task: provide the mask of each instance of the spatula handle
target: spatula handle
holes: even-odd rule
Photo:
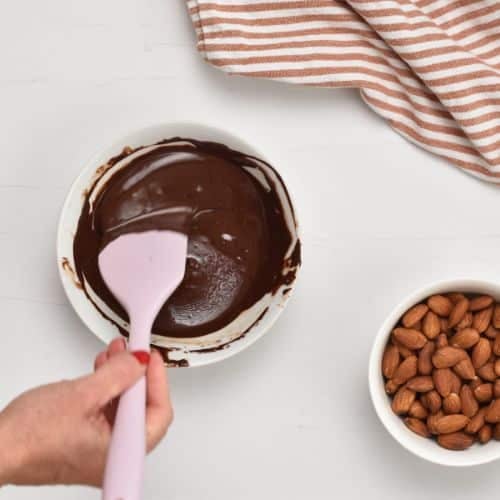
[[[140,500],[142,495],[142,489],[146,448],[145,431],[146,385],[145,377],[143,377],[121,396],[119,403],[108,455],[103,484],[103,500]]]

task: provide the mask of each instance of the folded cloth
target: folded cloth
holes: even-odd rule
[[[360,88],[361,98],[400,134],[428,151],[445,158],[466,171],[488,181],[500,183],[500,0],[204,0],[186,0],[198,38],[198,48],[210,63],[232,74],[269,78],[286,82],[315,86]]]

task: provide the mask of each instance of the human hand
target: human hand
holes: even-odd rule
[[[173,417],[165,368],[160,353],[152,351],[149,364],[145,365],[127,351],[123,339],[115,339],[106,350],[96,357],[94,373],[72,381],[64,381],[36,388],[23,394],[10,403],[0,414],[0,484],[31,485],[54,484],[77,484],[101,487],[108,448],[117,406],[117,397],[144,375],[147,379],[147,403],[146,416],[147,452],[153,450],[166,433]]]

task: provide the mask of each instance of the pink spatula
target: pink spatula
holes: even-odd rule
[[[101,274],[107,286],[129,314],[130,324],[129,350],[149,351],[152,324],[161,307],[180,284],[185,272],[188,237],[178,232],[162,230],[122,235],[107,245],[99,255],[98,263]],[[141,496],[146,448],[145,431],[146,384],[144,377],[120,397],[119,403],[106,465],[103,487],[103,500],[140,500]]]

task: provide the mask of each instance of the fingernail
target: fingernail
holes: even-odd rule
[[[148,365],[150,360],[150,353],[146,351],[134,351],[130,353],[137,359],[140,364],[144,365]]]
[[[125,339],[126,338],[123,338],[121,339],[123,348],[126,349],[127,347],[127,343]]]

